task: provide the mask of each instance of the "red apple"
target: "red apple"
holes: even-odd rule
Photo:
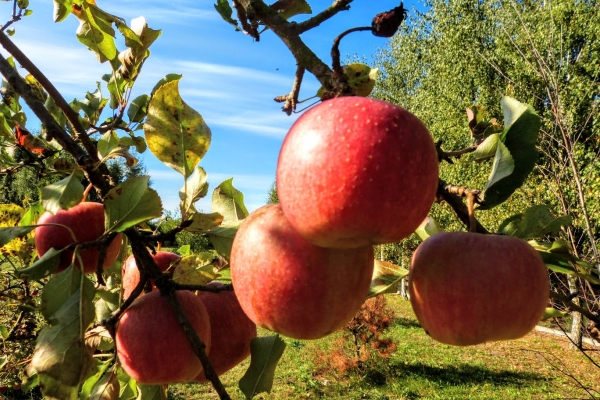
[[[432,137],[421,121],[405,109],[383,101],[361,97],[342,97],[325,101],[304,113],[292,126],[283,142],[277,166],[277,191],[282,208],[293,227],[307,240],[324,247],[349,248],[384,243],[396,242],[410,235],[426,217],[435,198],[438,182],[438,162],[437,153]]]
[[[156,385],[191,381],[201,372],[202,366],[194,352],[188,338],[183,329],[178,323],[175,314],[165,298],[161,296],[159,291],[154,291],[136,299],[124,313],[117,326],[116,335],[116,347],[119,360],[126,373],[138,382],[143,384]],[[177,291],[177,296],[197,334],[205,342],[207,354],[210,350],[211,338],[209,317],[202,300],[192,292],[186,291]]]
[[[211,327],[211,350],[209,357],[216,374],[220,376],[240,363],[250,355],[250,343],[257,335],[256,325],[248,318],[242,309],[233,290],[216,293],[201,291],[197,294],[205,305],[209,316]],[[200,375],[193,380],[197,382],[208,382],[203,370]],[[211,282],[206,286],[224,286],[219,282]]]
[[[462,232],[448,232],[434,235],[424,241],[413,254],[409,277],[409,290],[411,303],[420,324],[432,338],[440,342],[453,345],[472,345],[491,341],[515,339],[524,336],[534,328],[544,313],[549,297],[549,282],[547,269],[539,254],[526,242],[515,237]]]
[[[124,299],[128,298],[133,290],[139,282],[140,278],[140,274],[134,256],[130,255],[125,261],[122,268],[122,275],[123,297]],[[180,259],[180,256],[174,253],[165,251],[157,251],[155,255],[152,256],[158,267],[163,271],[167,271],[172,263],[173,263]],[[151,286],[155,288],[153,281]]]
[[[365,300],[370,286],[374,263],[373,248],[369,246],[353,249],[334,249],[319,247],[305,240],[294,230],[278,205],[266,205],[251,213],[240,226],[233,243],[230,264],[232,282],[239,302],[246,315],[258,325],[290,337],[300,339],[315,339],[323,337],[344,326],[355,314]]]
[[[73,231],[78,242],[90,242],[98,239],[105,233],[105,223],[104,208],[101,203],[89,202],[83,202],[67,210],[60,210],[55,214],[46,211],[38,220],[38,224],[58,224],[65,225]],[[50,248],[61,249],[75,242],[65,227],[47,225],[35,228],[35,243],[38,256],[43,256]],[[99,253],[98,248],[89,248],[80,252],[84,273],[94,273],[97,268]],[[120,251],[122,242],[122,234],[119,233],[108,246],[102,268],[108,268],[116,259]],[[61,253],[59,266],[57,272],[63,270],[71,264],[73,257],[73,250],[68,250]],[[80,262],[76,259],[76,265],[80,268]]]

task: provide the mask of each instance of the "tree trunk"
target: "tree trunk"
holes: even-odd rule
[[[569,347],[572,349],[582,349],[582,343],[583,319],[581,313],[573,311],[571,313],[572,319],[572,323],[570,335],[572,342]],[[576,278],[568,274],[568,281],[569,289],[571,293],[575,293],[577,290],[577,285]],[[572,300],[575,305],[580,305],[580,300],[578,296]]]

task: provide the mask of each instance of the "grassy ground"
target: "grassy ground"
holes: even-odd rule
[[[535,332],[519,340],[493,343],[470,347],[453,347],[437,343],[430,339],[419,326],[410,307],[410,303],[397,296],[388,295],[388,305],[394,309],[396,318],[388,334],[398,346],[389,358],[376,362],[364,373],[342,373],[333,369],[326,359],[319,358],[318,354],[330,354],[338,335],[315,341],[298,341],[286,339],[288,346],[277,369],[272,393],[258,395],[257,399],[303,399],[308,398],[373,399],[565,399],[600,398],[600,376],[600,368],[592,364],[581,352],[568,350],[568,340]],[[217,395],[209,385],[183,384],[170,386],[169,398],[173,400],[196,399],[217,399]],[[244,399],[237,386],[237,382],[247,367],[247,361],[221,377],[233,399]],[[600,349],[590,349],[587,354],[600,364]]]

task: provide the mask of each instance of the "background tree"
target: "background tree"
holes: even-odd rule
[[[599,184],[598,99],[600,84],[598,61],[600,46],[600,10],[595,2],[560,0],[549,2],[501,2],[435,1],[425,2],[429,10],[424,13],[415,12],[410,20],[376,57],[382,74],[375,87],[374,96],[405,106],[422,119],[443,148],[454,150],[468,147],[469,121],[464,111],[477,105],[488,112],[488,118],[501,118],[498,102],[499,93],[507,93],[530,102],[541,117],[540,158],[532,177],[504,204],[479,215],[480,220],[493,229],[503,220],[525,206],[536,204],[549,204],[557,214],[569,214],[573,219],[573,225],[566,228],[564,234],[576,254],[598,266],[598,224]],[[467,153],[458,163],[441,163],[441,178],[449,182],[480,189],[484,183],[486,163],[482,163],[479,168],[472,168],[471,155]],[[593,299],[593,292],[588,284],[577,284],[572,276],[567,281],[563,278],[554,281],[566,285],[561,289],[567,292],[581,291],[584,297]],[[454,221],[444,207],[434,207],[433,214],[444,226],[453,226]],[[576,318],[573,327],[576,332],[578,325]],[[592,301],[589,307],[598,307]]]

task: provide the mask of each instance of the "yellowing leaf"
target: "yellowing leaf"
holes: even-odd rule
[[[183,257],[174,264],[173,280],[178,283],[182,284],[199,285],[204,285],[217,278],[219,274],[215,272],[213,264],[214,254],[208,252],[204,252],[199,254]]]
[[[180,96],[178,88],[178,79],[166,83],[156,90],[148,106],[148,116],[144,125],[144,131],[148,146],[154,155],[166,165],[181,173],[186,179],[191,175],[195,167],[206,153],[211,142],[211,131],[200,114],[185,103]]]
[[[353,63],[343,67],[344,73],[347,79],[347,81],[352,91],[355,95],[365,97],[369,95],[373,89],[378,72],[378,68],[372,69],[367,65],[359,63]]]
[[[95,5],[88,2],[83,2],[80,4],[73,4],[72,11],[74,15],[78,18],[80,24],[76,32],[78,40],[95,53],[100,62],[104,62],[108,60],[114,60],[117,56],[117,50],[115,42],[115,32],[111,25],[120,19],[119,18],[105,12]]]

